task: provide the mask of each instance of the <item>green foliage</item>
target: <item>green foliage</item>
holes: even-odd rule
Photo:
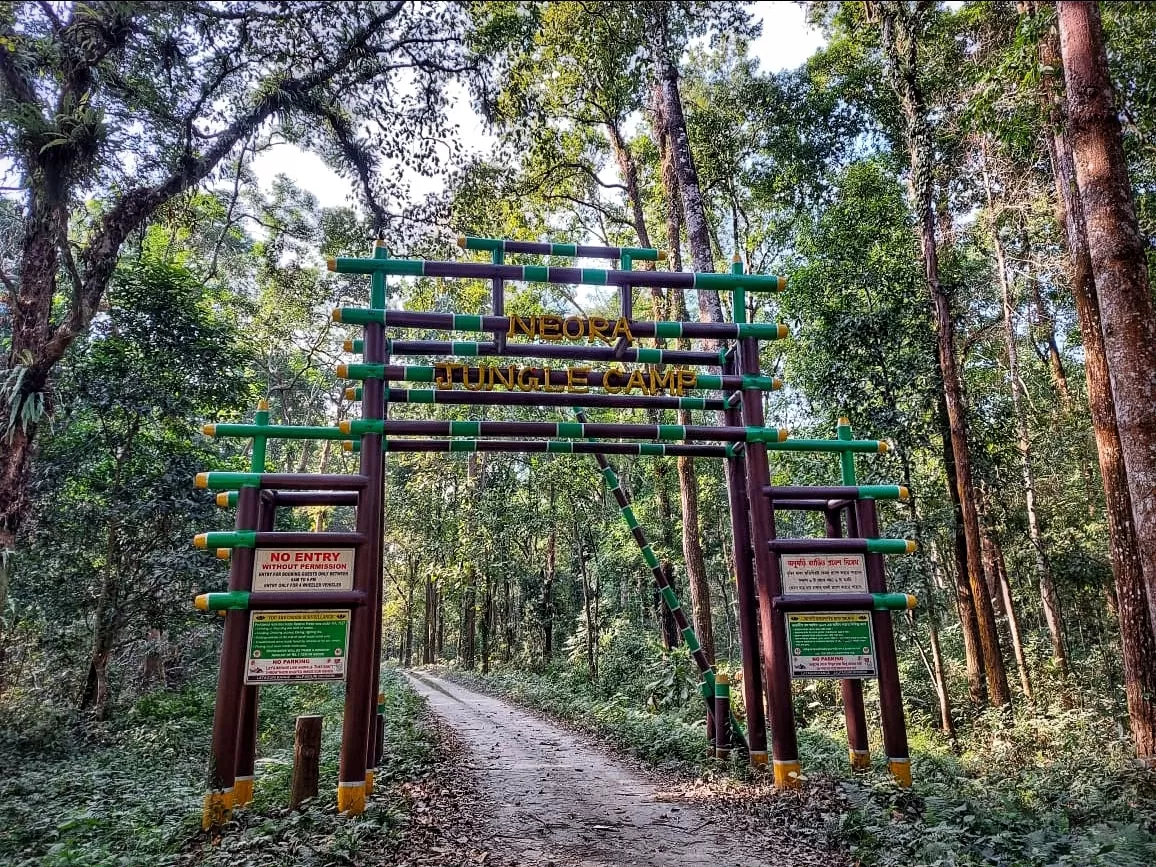
[[[0,741],[0,761],[10,770],[0,782],[0,819],[7,831],[0,838],[0,860],[13,865],[142,865],[183,864],[232,865],[329,864],[360,859],[395,840],[403,818],[404,803],[394,786],[428,772],[436,752],[435,734],[421,723],[423,703],[395,673],[383,672],[387,750],[378,788],[365,815],[355,822],[336,816],[329,803],[336,786],[342,701],[340,689],[325,685],[263,688],[255,804],[237,812],[234,825],[216,844],[206,839],[199,829],[204,765],[212,719],[213,691],[208,683],[192,684],[179,691],[159,691],[142,696],[115,725],[86,732],[76,728],[68,750],[51,756],[14,752],[6,735]],[[321,714],[324,718],[319,802],[292,814],[286,808],[292,756],[293,717],[300,714]],[[79,721],[61,710],[56,719],[66,732]]]

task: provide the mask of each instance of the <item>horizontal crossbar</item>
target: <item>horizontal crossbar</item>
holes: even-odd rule
[[[481,437],[532,436],[582,439],[593,438],[680,440],[686,441],[777,442],[786,438],[787,430],[770,427],[765,428],[697,425],[637,424],[521,421],[517,422],[485,421],[389,420],[343,420],[338,427],[344,436],[357,436],[367,434]]]
[[[578,394],[583,387],[603,388],[612,393],[622,393],[635,389],[646,389],[651,383],[649,372],[636,370],[631,373],[639,373],[643,384],[630,385],[630,373],[623,371],[584,371],[580,377],[572,370],[543,367],[514,368],[512,373],[507,367],[470,367],[458,364],[440,365],[394,365],[355,363],[338,365],[335,371],[339,377],[356,380],[379,379],[398,381],[435,383],[440,379],[458,383],[477,391],[489,390],[510,381],[509,391],[538,392],[549,386],[557,393],[565,387]],[[656,387],[673,390],[726,390],[749,389],[773,392],[782,386],[782,381],[774,377],[749,375],[711,375],[672,370],[667,372],[674,381],[656,372],[653,381]],[[836,440],[816,442],[843,443]]]
[[[718,398],[620,395],[616,394],[475,391],[431,388],[427,389],[387,389],[386,401],[391,403],[507,406],[673,409],[722,411],[727,408],[727,401]],[[362,387],[345,388],[344,396],[348,400],[362,400]]]
[[[395,327],[478,332],[510,331],[511,317],[501,316],[411,311],[379,308],[343,307],[332,310],[333,321],[354,325],[379,324]],[[631,321],[629,327],[632,337],[729,339],[738,338],[755,338],[765,340],[777,340],[786,338],[788,334],[787,326],[781,323],[758,323]],[[558,340],[568,338],[564,330],[558,332]],[[645,352],[660,353],[657,348]],[[624,272],[629,273],[658,273],[654,272]],[[562,323],[564,317],[555,317]],[[372,263],[380,260],[364,260]]]
[[[626,271],[590,268],[509,265],[468,262],[446,262],[422,260],[360,258],[328,258],[327,265],[330,271],[347,274],[382,274],[398,276],[490,279],[557,284],[696,289],[723,291],[745,290],[749,292],[770,293],[778,292],[785,288],[787,278],[770,275],[742,275],[727,273],[704,273],[669,271]]]
[[[914,553],[918,547],[916,541],[903,539],[867,538],[817,538],[813,539],[775,539],[768,542],[769,548],[776,553],[785,554],[825,554],[862,553],[897,554]]]
[[[620,259],[624,256],[640,261],[666,261],[667,251],[650,248],[602,246],[533,242],[465,236],[459,236],[457,240],[458,246],[468,250],[552,256],[597,259]]]

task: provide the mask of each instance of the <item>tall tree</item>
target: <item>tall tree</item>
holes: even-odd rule
[[[1156,324],[1143,237],[1139,231],[1113,94],[1098,4],[1087,2],[1062,2],[1058,4],[1060,41],[1068,103],[1067,134],[1072,148],[1102,326],[1124,463],[1126,467],[1137,536],[1145,578],[1150,620],[1156,630]]]
[[[15,163],[25,191],[23,231],[15,274],[0,273],[12,300],[12,333],[0,395],[5,424],[0,437],[0,550],[11,550],[27,503],[27,478],[36,431],[50,408],[45,396],[51,372],[75,340],[86,332],[101,302],[125,240],[174,197],[208,179],[228,157],[263,132],[273,129],[321,151],[360,183],[379,222],[391,222],[381,190],[403,185],[406,166],[427,170],[439,162],[438,144],[446,127],[441,79],[468,66],[460,44],[461,14],[454,4],[358,3],[268,5],[196,2],[177,5],[80,2],[63,4],[10,3],[0,15],[0,141]],[[376,153],[399,155],[382,178]],[[86,195],[97,200],[82,221],[74,216]],[[355,119],[384,117],[390,122],[360,124]],[[398,91],[416,94],[404,100],[387,96]]]
[[[911,182],[926,279],[938,336],[938,352],[966,549],[967,577],[975,608],[985,674],[991,702],[999,707],[1010,703],[1011,698],[990,594],[984,579],[980,528],[968,437],[968,419],[960,366],[955,343],[955,326],[948,289],[940,282],[937,240],[937,222],[934,198],[934,140],[919,74],[919,31],[925,11],[905,3],[896,4],[872,2],[867,5],[870,13],[880,24],[885,67],[904,119],[904,133],[911,166]]]
[[[1084,348],[1090,412],[1095,431],[1108,520],[1109,544],[1117,599],[1129,719],[1138,755],[1156,762],[1156,634],[1150,617],[1152,584],[1144,564],[1156,568],[1150,559],[1145,561],[1137,535],[1133,498],[1116,407],[1107,336],[1103,323],[1083,197],[1078,188],[1078,167],[1064,119],[1071,110],[1064,90],[1053,84],[1049,96],[1049,118],[1053,130],[1048,142],[1062,213],[1068,250],[1072,265],[1070,282],[1078,313]],[[1055,32],[1046,33],[1041,49],[1041,58],[1046,64],[1058,56]]]

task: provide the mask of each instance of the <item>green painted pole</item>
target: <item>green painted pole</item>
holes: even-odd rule
[[[671,613],[702,676],[701,687],[709,716],[713,714],[715,679],[713,667],[702,648],[673,588],[670,584],[653,549],[635,516],[628,496],[622,486],[619,478],[604,454],[596,452],[593,456],[611,493],[619,507],[620,513],[654,578],[664,601]],[[737,738],[746,748],[746,740],[740,723],[732,717],[732,724]],[[586,424],[586,414],[578,409],[575,414],[581,424]]]

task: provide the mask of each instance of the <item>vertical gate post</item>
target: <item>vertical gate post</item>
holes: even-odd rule
[[[375,621],[379,622],[380,561],[374,552],[381,547],[382,472],[383,462],[382,434],[366,433],[361,436],[360,473],[368,478],[367,486],[358,498],[356,530],[365,536],[367,543],[358,546],[353,583],[354,589],[366,594],[367,604],[351,610],[345,705],[337,798],[338,811],[355,815],[365,811],[367,757],[369,745],[370,717],[376,692],[371,682],[376,635]],[[366,419],[384,419],[384,383],[382,379],[368,379],[363,382],[362,412]],[[364,326],[364,358],[367,363],[384,363],[384,324],[369,323]],[[385,258],[385,247],[375,243],[374,257]]]
[[[863,683],[861,679],[844,679],[840,681],[841,694],[847,733],[849,759],[852,770],[866,770],[870,768],[870,754],[863,691]],[[841,520],[837,512],[829,510],[824,513],[828,538],[842,538]]]
[[[715,678],[714,701],[715,739],[715,757],[721,759],[729,759],[731,750],[730,699],[730,691],[729,678],[728,674],[718,673]]]
[[[872,621],[877,659],[879,697],[885,750],[891,774],[902,787],[912,785],[911,766],[899,680],[891,611],[872,611]],[[860,530],[865,537],[875,537],[879,535],[876,503],[875,499],[861,499],[856,504]],[[885,593],[886,589],[882,554],[869,554],[865,555],[869,593]]]
[[[318,795],[319,767],[323,718],[317,714],[296,717],[294,740],[294,757],[290,793],[290,809],[296,809],[305,801]]]
[[[770,722],[775,785],[779,788],[793,788],[801,784],[801,770],[793,712],[790,674],[784,616],[772,606],[772,600],[782,592],[778,558],[771,553],[768,542],[775,536],[774,505],[762,488],[771,481],[765,444],[752,441],[746,445],[748,498],[751,518],[751,532],[759,596],[763,655]],[[741,395],[744,425],[762,428],[765,424],[761,392],[743,388]],[[759,371],[758,340],[744,337],[740,342],[740,368],[743,374],[757,375]]]
[[[214,712],[208,786],[203,804],[202,828],[206,830],[219,826],[230,820],[233,808],[239,726],[250,614],[249,610],[230,610],[226,613]],[[237,530],[256,530],[260,490],[254,486],[242,486],[239,491],[235,526]],[[235,548],[230,558],[229,590],[244,590],[251,582],[254,554],[253,548]]]
[[[851,770],[868,770],[871,765],[869,743],[863,694],[863,683],[861,679],[846,679],[841,681],[841,692],[847,730]],[[857,484],[853,452],[840,452],[841,483],[850,486]],[[849,418],[840,417],[836,431],[837,438],[843,440],[853,439]],[[834,516],[834,527],[828,514],[828,536],[842,535],[838,515]],[[848,509],[848,536],[857,535],[858,520],[854,520],[855,531],[852,532],[852,511]]]
[[[376,515],[377,520],[375,534],[369,545],[374,560],[373,575],[373,592],[369,603],[373,610],[374,641],[369,676],[371,696],[367,733],[365,782],[367,795],[373,791],[377,764],[377,744],[378,716],[371,697],[377,697],[380,686],[380,672],[382,649],[382,623],[384,536],[384,486],[386,482],[386,466],[387,456],[384,449],[379,449],[380,461],[379,477],[382,488]],[[375,273],[371,278],[370,306],[377,309],[385,308],[387,302],[386,279],[383,274]],[[388,416],[388,404],[385,399],[389,383],[382,381],[381,415],[367,416],[365,412],[366,404],[362,403],[363,417],[385,420]],[[388,254],[383,242],[377,241],[374,246],[374,258],[385,258]],[[381,358],[383,363],[389,364],[388,344],[383,339]]]

